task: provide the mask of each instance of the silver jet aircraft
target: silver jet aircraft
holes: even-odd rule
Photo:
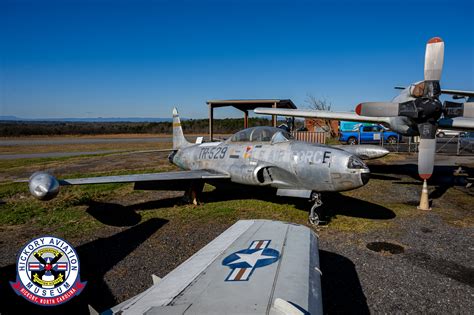
[[[337,192],[355,189],[366,184],[369,179],[369,169],[355,153],[367,157],[376,157],[385,155],[388,151],[382,148],[362,147],[360,153],[352,146],[353,154],[331,146],[295,141],[289,133],[279,128],[267,127],[257,127],[245,129],[235,134],[226,141],[195,144],[188,142],[184,136],[177,110],[173,110],[173,150],[168,159],[184,171],[175,172],[125,175],[58,180],[51,175],[43,172],[34,173],[29,180],[29,189],[33,196],[42,200],[52,199],[58,194],[60,185],[70,185],[135,182],[135,189],[150,190],[181,190],[188,189],[188,197],[195,201],[205,182],[215,185],[223,181],[256,186],[269,186],[277,189],[277,195],[310,199],[314,204],[311,208],[309,219],[312,224],[319,224],[319,216],[315,209],[322,205],[320,192]]]

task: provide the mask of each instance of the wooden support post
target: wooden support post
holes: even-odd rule
[[[273,127],[277,127],[277,117],[276,115],[272,115],[272,125]],[[277,103],[275,102],[272,106],[272,108],[277,108]]]
[[[209,140],[212,141],[213,141],[213,106],[211,102],[209,105]]]

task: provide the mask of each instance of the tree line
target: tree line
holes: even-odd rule
[[[112,134],[139,134],[143,133],[172,134],[172,122],[55,122],[49,121],[45,122],[35,121],[4,121],[0,123],[0,136],[4,137],[19,136],[42,135],[79,135]],[[239,119],[228,118],[230,119],[214,119],[214,133],[230,134],[242,129],[244,124],[243,118]],[[209,119],[190,119],[182,121],[182,126],[185,133],[192,133],[199,134],[208,133],[209,129]],[[270,125],[270,120],[263,118],[249,118],[249,126],[266,126]]]

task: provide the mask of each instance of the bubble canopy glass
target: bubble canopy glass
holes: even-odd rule
[[[275,143],[280,142],[287,141],[293,138],[290,133],[284,130],[279,128],[269,127],[254,127],[252,128],[248,128],[238,132],[231,137],[230,140],[232,142],[270,142]]]

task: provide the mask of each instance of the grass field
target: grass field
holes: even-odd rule
[[[133,184],[109,184],[62,187],[59,196],[51,201],[45,202],[35,200],[28,192],[26,183],[2,183],[0,187],[0,199],[4,202],[0,216],[0,226],[23,225],[45,227],[52,233],[74,237],[90,233],[107,225],[94,217],[94,213],[100,213],[100,216],[137,215],[141,219],[127,224],[125,218],[123,225],[132,225],[151,218],[158,218],[185,223],[209,224],[214,223],[232,223],[239,219],[264,218],[306,224],[308,211],[310,204],[305,200],[275,197],[261,194],[270,193],[265,190],[260,193],[224,192],[224,196],[212,186],[207,185],[202,197],[202,204],[195,206],[181,203],[179,196],[183,193],[177,193],[170,198],[163,192],[133,191]],[[400,219],[420,215],[419,211],[414,211],[415,194],[413,203],[401,198],[397,201],[392,198],[380,199],[376,197],[389,187],[386,180],[373,179],[364,188],[339,194],[330,194],[326,196],[325,203],[331,210],[331,221],[329,225],[330,229],[354,233],[366,232],[375,229],[384,229],[395,224]],[[463,209],[469,207],[473,197],[453,189],[443,197],[447,204],[454,202]],[[443,207],[436,208],[448,222],[465,226],[474,226],[472,214],[465,217],[451,214]],[[70,177],[82,177],[127,174],[131,171],[116,171],[70,174]],[[140,169],[143,173],[166,171],[173,169],[172,165],[161,168]]]

